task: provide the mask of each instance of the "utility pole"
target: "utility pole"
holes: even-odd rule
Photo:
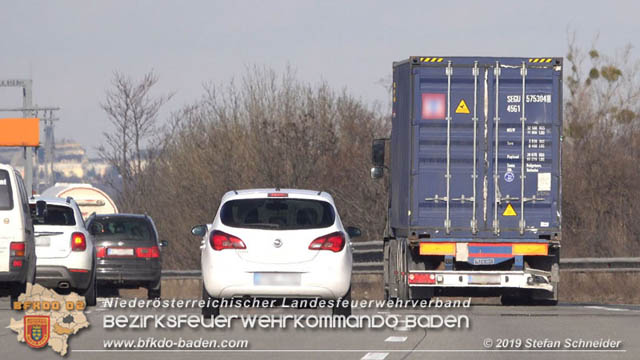
[[[0,109],[0,111],[15,111],[22,112],[23,118],[28,118],[35,117],[38,111],[44,111],[46,116],[46,111],[49,111],[49,126],[48,131],[51,131],[50,139],[48,136],[46,140],[53,139],[53,120],[57,120],[52,115],[52,111],[59,110],[58,107],[33,107],[32,86],[33,81],[30,79],[6,79],[4,80],[0,80],[0,87],[21,87],[23,91],[23,101],[22,108],[8,108]],[[33,177],[34,151],[33,147],[24,147],[23,153],[24,167],[24,178],[29,197],[33,192]],[[50,155],[51,164],[48,164],[51,170],[51,174],[53,173],[52,168],[53,157]],[[52,147],[55,145],[47,143],[48,148]],[[44,125],[47,125],[46,120]]]

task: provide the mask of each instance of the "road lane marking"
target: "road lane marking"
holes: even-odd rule
[[[369,353],[367,353],[363,358],[362,356],[361,360],[384,360],[388,355],[388,353],[376,352],[371,352]]]
[[[628,309],[620,308],[616,308],[601,306],[585,306],[585,308],[592,309],[600,310],[615,311],[631,311]]]
[[[384,340],[386,341],[384,342],[404,342],[408,339],[407,338],[406,336],[390,336]]]

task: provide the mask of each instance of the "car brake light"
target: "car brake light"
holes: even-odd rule
[[[71,250],[74,251],[82,251],[86,250],[86,238],[84,234],[78,232],[74,232],[71,237]]]
[[[334,252],[339,252],[344,248],[345,244],[345,238],[343,232],[336,232],[318,238],[311,242],[309,246],[309,250],[330,250]]]
[[[288,193],[283,193],[278,192],[274,193],[268,193],[268,197],[288,197]]]
[[[23,263],[23,261],[21,260],[13,260],[12,265],[15,268],[22,267]]]
[[[220,231],[213,231],[210,238],[210,244],[213,249],[217,251],[225,249],[246,249],[246,246],[243,241],[239,238],[225,233]]]
[[[143,247],[137,248],[135,249],[136,253],[136,257],[143,258],[159,258],[160,254],[158,246],[154,246],[150,247]]]
[[[97,247],[96,250],[96,257],[99,258],[105,258],[106,256],[106,247]]]
[[[10,245],[10,256],[14,256],[21,257],[25,256],[25,243],[23,242],[11,242]]]

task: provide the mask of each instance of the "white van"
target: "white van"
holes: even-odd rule
[[[0,164],[0,296],[10,295],[13,303],[20,294],[24,292],[27,282],[33,283],[35,279],[36,259],[35,251],[34,230],[28,199],[27,191],[21,175],[8,165]]]

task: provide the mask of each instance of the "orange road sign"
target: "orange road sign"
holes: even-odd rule
[[[40,133],[39,128],[39,118],[4,118],[0,120],[0,146],[10,147],[11,146],[24,146],[35,147],[39,146],[39,137]]]

